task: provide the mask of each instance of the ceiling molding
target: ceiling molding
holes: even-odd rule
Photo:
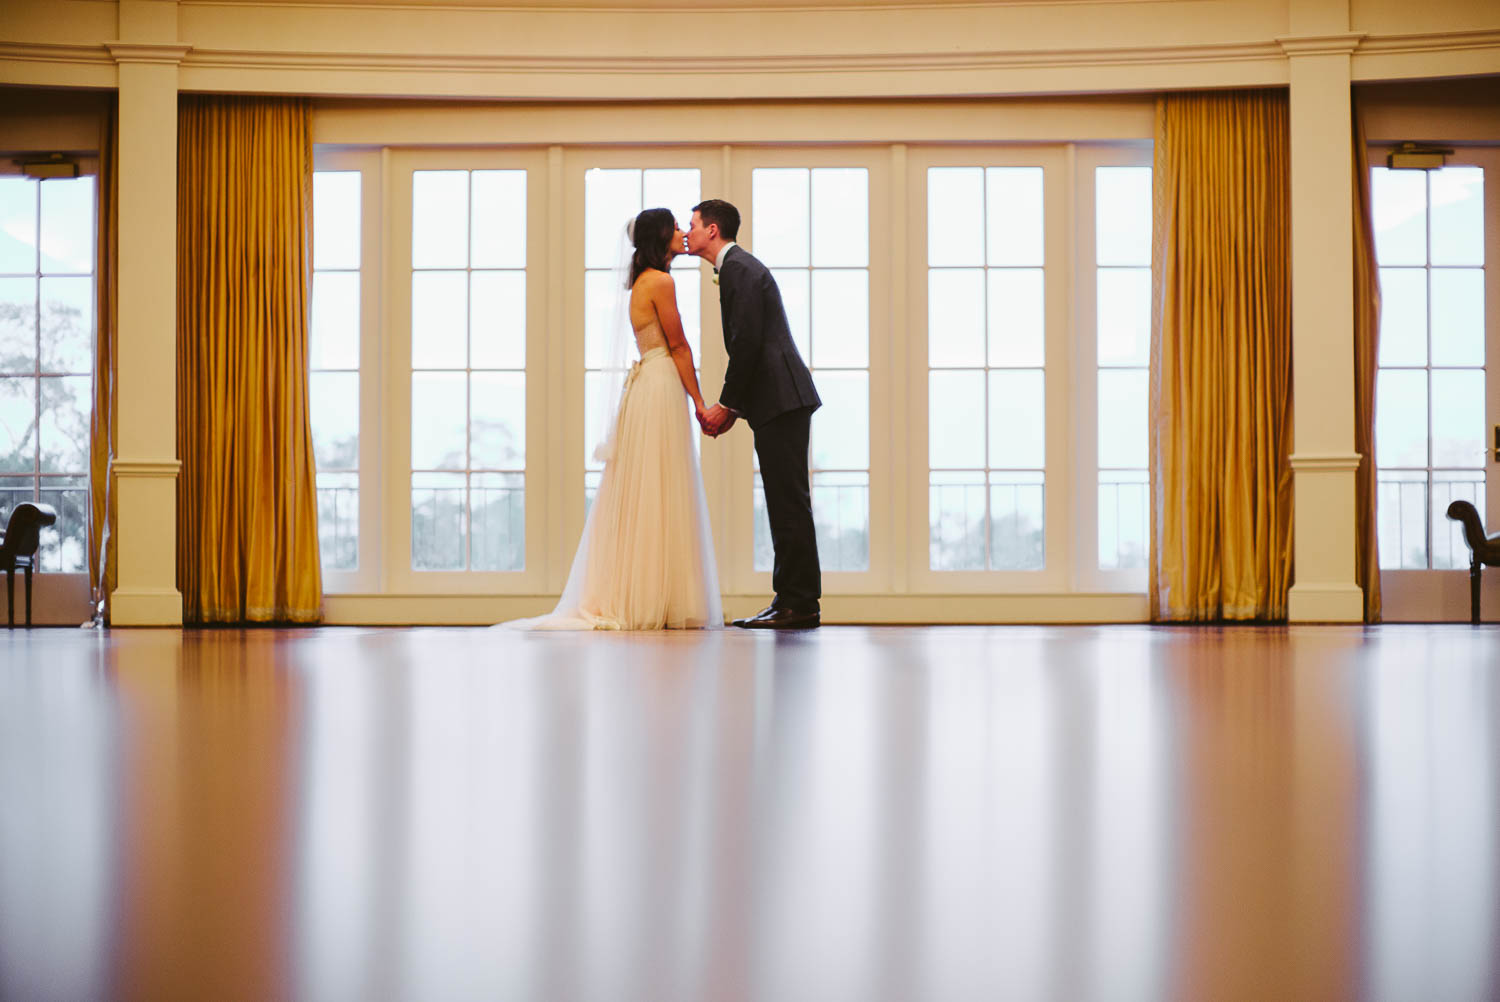
[[[1337,54],[1349,55],[1359,48],[1366,36],[1362,33],[1342,33],[1338,34],[1307,36],[1284,36],[1275,39],[1282,50],[1288,57]]]
[[[17,42],[0,42],[0,61],[23,61],[48,63],[113,66],[115,61],[104,44],[87,45]]]

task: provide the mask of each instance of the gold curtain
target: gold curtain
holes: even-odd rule
[[[107,616],[108,600],[116,582],[115,499],[112,465],[116,455],[117,427],[115,384],[117,372],[118,148],[118,94],[111,94],[102,116],[97,191],[96,294],[96,336],[90,440],[90,502],[89,565],[92,613],[97,623]]]
[[[319,621],[321,589],[314,460],[308,409],[308,309],[311,257],[311,149],[309,107],[300,99],[183,96],[179,109],[178,196],[178,447],[180,456],[178,570],[186,623]]]
[[[1152,545],[1149,566],[1152,617],[1158,620],[1285,619],[1291,571],[1291,370],[1288,99],[1284,90],[1164,95],[1157,103],[1154,164],[1153,281],[1150,435]]]
[[[1375,409],[1374,402],[1378,360],[1380,289],[1375,251],[1367,142],[1357,102],[1352,102],[1353,137],[1354,251],[1355,450],[1361,457],[1355,480],[1356,500],[1356,580],[1363,588],[1364,622],[1377,623],[1383,616],[1378,552],[1377,497],[1374,438]]]

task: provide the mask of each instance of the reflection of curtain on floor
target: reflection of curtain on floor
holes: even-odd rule
[[[1378,549],[1377,484],[1374,432],[1380,308],[1380,288],[1374,244],[1370,169],[1363,125],[1356,102],[1353,108],[1354,278],[1355,407],[1356,413],[1355,450],[1362,457],[1356,475],[1356,580],[1363,588],[1364,622],[1377,623],[1383,618]]]
[[[1160,620],[1284,619],[1291,571],[1291,332],[1290,325],[1288,103],[1285,91],[1169,95],[1158,99],[1153,198],[1153,334],[1151,368],[1151,515],[1150,593],[1153,618]]]
[[[308,408],[308,302],[310,282],[311,144],[307,101],[294,99],[185,96],[180,100],[178,168],[178,443],[182,467],[179,483],[178,579],[187,623],[319,620],[321,591],[314,464]]]
[[[89,565],[92,612],[97,622],[102,613],[107,619],[107,605],[116,580],[116,543],[113,535],[115,501],[112,464],[115,458],[117,424],[115,407],[117,297],[118,205],[118,95],[111,94],[102,116],[97,191],[96,298],[95,308],[96,334],[90,438],[90,500]]]

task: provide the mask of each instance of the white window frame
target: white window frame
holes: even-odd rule
[[[322,571],[324,594],[372,593],[381,590],[385,557],[380,541],[383,535],[383,471],[386,465],[383,453],[381,328],[382,318],[382,247],[385,235],[382,220],[383,157],[377,150],[328,150],[314,152],[314,172],[341,171],[360,173],[360,295],[359,444],[358,563],[355,571]]]
[[[548,205],[548,159],[545,151],[510,148],[484,151],[394,150],[389,153],[384,219],[390,235],[384,271],[386,287],[383,432],[386,464],[381,486],[387,520],[383,533],[383,591],[415,595],[541,594],[546,590],[550,565],[547,538],[554,461],[547,425],[549,339],[546,278],[551,262]],[[521,571],[417,571],[411,565],[411,331],[412,175],[421,170],[518,170],[527,170],[527,239],[525,563]]]
[[[1153,145],[1151,141],[1132,143],[1076,144],[1072,147],[1075,164],[1074,179],[1077,224],[1073,233],[1076,279],[1073,298],[1077,311],[1073,342],[1075,347],[1073,385],[1076,403],[1072,411],[1077,423],[1072,449],[1075,481],[1080,487],[1075,493],[1075,539],[1074,591],[1144,593],[1148,587],[1148,568],[1107,570],[1098,566],[1098,358],[1095,169],[1101,167],[1153,167]]]
[[[754,254],[753,171],[758,168],[862,168],[868,171],[870,253],[869,260],[870,317],[869,340],[869,493],[869,570],[851,572],[823,571],[823,595],[889,594],[901,553],[894,529],[892,442],[891,406],[879,407],[876,402],[892,400],[892,286],[893,264],[905,251],[883,236],[891,231],[891,146],[847,145],[834,147],[737,148],[733,151],[732,192],[728,197],[743,213],[738,243]],[[722,510],[728,546],[721,545],[720,577],[726,595],[771,596],[772,573],[754,570],[754,497],[755,485],[753,435],[737,426],[726,439],[731,451],[725,481],[727,496]],[[715,399],[721,380],[704,399]],[[712,312],[719,319],[716,295]]]
[[[1001,146],[936,146],[911,149],[908,162],[906,269],[908,282],[907,345],[907,554],[910,592],[922,594],[976,595],[1058,593],[1072,591],[1076,553],[1073,464],[1068,461],[1074,428],[1069,408],[1077,388],[1072,379],[1074,325],[1072,259],[1073,214],[1071,154],[1067,144],[1020,144]],[[1044,569],[1033,571],[937,571],[930,568],[930,474],[928,462],[928,345],[927,184],[929,167],[1039,167],[1043,168],[1045,403]],[[981,212],[976,210],[976,225],[986,225]]]

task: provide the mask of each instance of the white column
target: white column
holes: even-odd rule
[[[1360,35],[1329,34],[1280,39],[1290,61],[1290,160],[1294,439],[1294,583],[1289,596],[1289,620],[1296,622],[1359,622],[1362,618],[1362,593],[1355,581],[1355,474],[1360,458],[1354,451],[1353,339],[1352,158],[1350,96],[1350,56]]]
[[[177,510],[176,323],[177,67],[188,47],[176,43],[175,3],[121,4],[121,35],[166,38],[165,42],[127,40],[108,44],[118,66],[119,120],[119,221],[117,359],[117,457],[114,467],[117,508],[118,574],[111,600],[111,624],[117,626],[181,625],[182,599],[176,585]]]

